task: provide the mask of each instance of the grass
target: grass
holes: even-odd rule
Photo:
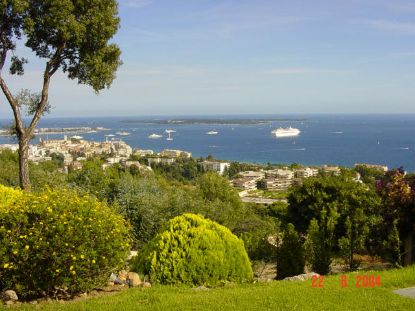
[[[16,310],[71,310],[75,311],[90,310],[209,310],[340,310],[415,310],[415,299],[404,298],[392,293],[392,289],[415,286],[415,265],[404,269],[397,270],[361,272],[360,274],[380,276],[381,282],[381,287],[369,288],[357,288],[352,280],[356,278],[356,273],[347,274],[349,285],[345,288],[340,287],[340,275],[335,275],[325,278],[324,288],[312,288],[312,281],[298,282],[277,281],[266,283],[231,285],[206,291],[197,291],[187,288],[179,288],[164,286],[155,286],[149,289],[129,289],[111,296],[105,296],[63,303],[43,303],[36,306],[27,304],[11,309]],[[0,307],[0,310],[10,310],[10,308]]]

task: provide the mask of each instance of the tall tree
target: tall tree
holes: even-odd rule
[[[58,70],[62,70],[69,78],[90,86],[97,92],[110,86],[115,77],[115,72],[121,64],[120,57],[121,52],[118,46],[109,42],[119,28],[118,6],[116,0],[0,0],[0,12],[2,19],[0,27],[0,86],[13,112],[15,122],[14,127],[19,143],[19,180],[21,188],[30,190],[28,154],[29,142],[41,117],[49,108],[49,89],[52,77]],[[27,91],[23,91],[18,94],[13,94],[3,77],[3,69],[8,62],[11,75],[23,75],[27,60],[16,56],[17,42],[24,39],[26,47],[30,48],[37,57],[45,60],[45,66],[42,77],[43,81],[40,93],[34,93]],[[24,110],[31,117],[29,123],[25,124],[23,117]]]

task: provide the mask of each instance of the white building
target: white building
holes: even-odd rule
[[[257,189],[257,181],[256,179],[248,178],[238,178],[231,181],[234,187],[247,190],[253,190]]]
[[[221,175],[224,173],[225,169],[226,169],[230,167],[230,163],[226,162],[210,161],[205,161],[201,163],[201,164],[205,170],[212,171],[214,171],[220,174]]]
[[[146,150],[140,149],[136,149],[136,151],[135,149],[133,153],[135,156],[142,157],[152,155],[154,154],[154,151],[152,150]]]
[[[284,169],[276,169],[274,170],[269,170],[264,173],[266,173],[266,177],[269,178],[273,177],[275,178],[290,179],[294,178],[294,173],[292,170]]]
[[[242,171],[244,172],[240,172],[237,174],[243,178],[252,178],[258,180],[265,178],[265,172],[261,171]]]
[[[162,164],[169,165],[173,164],[176,160],[176,158],[172,158],[156,157],[149,157],[148,159],[147,157],[148,165],[151,166],[153,164]]]
[[[191,158],[192,154],[189,152],[184,151],[180,150],[166,149],[161,152],[160,151],[160,155],[163,157],[176,158],[182,157],[183,158]]]
[[[295,172],[295,176],[299,178],[307,178],[315,176],[317,176],[319,172],[318,169],[314,168],[311,168],[307,167],[305,168],[297,169]]]

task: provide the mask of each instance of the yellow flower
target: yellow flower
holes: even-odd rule
[[[25,248],[27,250],[30,248],[29,245],[26,245]]]
[[[80,258],[83,259],[86,257],[84,255],[80,255]]]
[[[74,268],[74,266],[70,266],[70,270],[71,272]]]
[[[72,271],[70,272],[74,275],[76,275],[76,271]]]
[[[15,255],[19,252],[16,250],[14,251],[13,252],[14,256]]]
[[[94,260],[92,260],[92,263],[95,264],[97,262]]]
[[[5,263],[7,264],[4,264],[3,268],[4,266],[4,270],[5,269],[9,267],[10,266],[9,263]]]

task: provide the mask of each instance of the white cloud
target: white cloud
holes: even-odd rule
[[[153,3],[153,1],[151,0],[125,0],[120,3],[123,5],[132,8],[141,8],[149,5]]]
[[[314,71],[308,68],[279,68],[277,69],[272,69],[261,72],[266,75],[289,75],[300,74],[309,73]]]
[[[374,29],[391,32],[400,34],[411,35],[415,35],[415,23],[413,22],[402,22],[380,19],[373,20],[371,19],[367,19],[358,21],[361,24],[363,24],[368,26]]]

